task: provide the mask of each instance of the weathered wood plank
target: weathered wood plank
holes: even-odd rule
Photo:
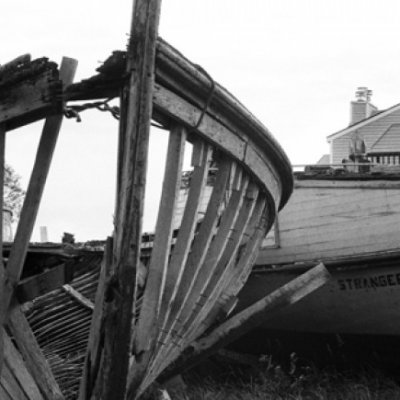
[[[25,316],[17,305],[11,309],[9,314],[8,325],[15,340],[19,351],[24,358],[26,367],[40,389],[46,400],[63,400],[64,397],[44,356],[39,346],[28,322]]]
[[[1,380],[0,381],[0,398],[3,400],[13,400],[3,386]]]
[[[96,293],[94,311],[92,317],[87,349],[85,359],[80,387],[79,396],[79,400],[86,400],[91,398],[96,389],[95,387],[97,378],[101,375],[100,369],[102,353],[102,342],[104,338],[105,298],[106,284],[109,278],[112,262],[112,257],[113,239],[109,237],[106,242],[104,257],[102,262],[98,285]]]
[[[197,303],[202,302],[202,293],[214,278],[214,274],[218,275],[218,266],[222,268],[226,265],[218,264],[225,251],[227,245],[230,239],[230,234],[236,222],[249,181],[247,175],[242,177],[242,169],[238,168],[235,174],[235,180],[231,195],[228,204],[221,217],[221,221],[203,262],[196,276],[193,281],[184,303],[171,329],[171,335],[172,339],[164,349],[162,357],[162,362],[157,367],[161,370],[173,360],[176,353],[180,351],[182,345],[187,337],[193,311],[196,307]]]
[[[61,100],[62,85],[58,78],[58,72],[55,64],[47,61],[46,59],[40,59],[30,62],[26,59],[22,59],[22,65],[19,61],[7,67],[7,64],[0,73],[0,124],[5,124],[8,131],[46,117],[47,115],[62,111]]]
[[[26,278],[20,281],[16,289],[16,294],[20,303],[24,303],[58,288],[72,280],[72,271],[67,272],[66,264],[62,264],[41,273],[28,278]]]
[[[176,323],[177,316],[180,312],[188,296],[188,292],[193,285],[211,242],[216,225],[221,214],[221,206],[224,200],[227,188],[231,166],[231,162],[224,158],[219,163],[219,167],[215,185],[212,193],[210,199],[204,219],[201,224],[200,228],[193,243],[191,251],[186,263],[180,283],[179,287],[171,305],[169,312],[169,317],[162,330],[159,340],[160,346],[167,342],[166,338],[169,337],[171,328]]]
[[[207,180],[211,155],[211,148],[203,140],[197,140],[194,145],[193,150],[192,164],[194,168],[191,176],[189,192],[185,207],[184,213],[176,242],[172,253],[161,306],[160,315],[160,329],[163,329],[168,317],[172,306],[172,302],[176,295],[183,274],[183,270],[188,257],[197,224],[198,212],[201,202],[202,196]]]
[[[246,309],[232,317],[218,327],[208,335],[188,347],[175,363],[164,372],[159,378],[160,382],[174,374],[177,368],[189,368],[196,364],[219,348],[223,347],[235,340],[242,335],[262,323],[285,307],[291,306],[326,283],[331,276],[322,263],[273,292]]]
[[[256,203],[249,226],[251,227],[250,234],[242,245],[244,246],[234,271],[231,276],[230,282],[221,294],[219,299],[214,307],[209,313],[202,323],[206,330],[212,323],[216,321],[222,309],[225,314],[234,307],[237,295],[246,282],[257,254],[257,251],[265,235],[266,227],[270,224],[269,219],[270,218],[265,209],[266,202],[264,194],[260,194]]]
[[[62,286],[62,290],[67,293],[74,299],[79,303],[85,307],[90,310],[94,310],[94,306],[93,302],[84,296],[70,285],[67,284]]]
[[[250,183],[234,226],[230,233],[230,236],[223,254],[220,259],[212,277],[207,284],[200,296],[200,301],[198,301],[187,324],[187,328],[188,333],[184,343],[186,343],[200,336],[205,330],[205,321],[209,315],[212,308],[218,305],[218,300],[222,292],[230,286],[232,274],[237,267],[236,259],[238,248],[241,243],[244,234],[250,221],[251,215],[255,207],[258,194],[258,188],[254,183]]]
[[[11,373],[9,369],[7,364],[6,364],[3,369],[0,379],[1,384],[13,400],[30,400],[25,395],[22,389]]]
[[[29,400],[43,400],[43,397],[40,392],[36,384],[31,375],[27,370],[23,359],[20,353],[16,349],[9,336],[6,334],[4,335],[5,357],[5,362],[12,373],[17,380],[24,391],[26,395]]]
[[[126,71],[129,76],[129,82],[124,86],[121,102],[121,110],[127,112],[120,117],[125,130],[120,135],[120,139],[123,143],[120,156],[122,160],[119,164],[118,191],[117,195],[114,252],[114,266],[111,278],[109,306],[110,311],[107,316],[105,324],[105,336],[102,386],[99,391],[101,399],[117,400],[125,398],[126,394],[128,365],[131,352],[132,323],[134,311],[135,283],[136,270],[139,263],[142,219],[143,211],[150,123],[152,112],[152,94],[154,83],[155,52],[161,4],[161,0],[136,0],[134,5],[127,59]],[[130,391],[135,393],[135,387],[131,386]]]
[[[170,253],[173,227],[174,213],[179,194],[181,179],[182,167],[186,137],[186,129],[182,126],[176,125],[171,129],[169,140],[163,185],[152,253],[149,266],[149,271],[145,288],[143,303],[136,328],[135,343],[135,351],[139,354],[143,351],[149,350],[154,339],[154,335],[149,334],[154,330],[161,303]]]
[[[188,303],[192,304],[193,300],[198,298],[191,297],[193,289],[198,287],[197,280],[205,261],[213,244],[213,239],[219,219],[223,213],[222,207],[228,190],[229,179],[232,168],[235,164],[223,157],[218,162],[218,171],[215,183],[203,221],[193,243],[191,251],[186,263],[181,281],[175,297],[172,303],[168,319],[161,331],[158,339],[159,349],[149,369],[149,377],[154,377],[153,370],[158,369],[161,363],[165,363],[165,356],[170,350],[171,341],[177,330],[182,324],[181,315],[188,312]],[[241,176],[240,172],[237,176],[238,181]],[[143,384],[147,385],[148,381]]]
[[[15,288],[20,278],[29,242],[39,207],[53,154],[61,126],[63,114],[47,117],[42,133],[35,161],[23,206],[21,212],[19,222],[7,265],[7,278],[4,287],[4,295],[3,299],[5,311],[0,317],[0,327],[4,322],[7,311]],[[76,60],[64,57],[60,69],[60,78],[67,87],[72,81],[76,70],[77,64]]]

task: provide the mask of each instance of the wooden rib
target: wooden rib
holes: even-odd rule
[[[232,309],[235,303],[236,296],[247,280],[257,255],[257,251],[266,233],[266,225],[269,224],[268,217],[265,210],[266,200],[264,194],[260,194],[257,200],[248,229],[242,241],[243,250],[232,274],[229,282],[224,290],[220,295],[218,300],[215,305],[210,311],[202,323],[205,330],[217,320],[221,310],[226,315],[227,311]]]
[[[237,187],[242,177],[242,171],[240,168],[236,171],[235,188],[232,192],[228,205],[222,216],[220,225],[200,269],[193,282],[185,300],[184,304],[176,318],[175,324],[171,328],[171,340],[164,348],[160,357],[163,361],[158,364],[154,363],[154,369],[161,370],[175,357],[174,353],[178,351],[185,337],[188,320],[203,291],[209,283],[218,267],[218,264],[226,248],[229,238],[229,233],[234,226],[248,185],[248,175],[244,176],[239,189]]]
[[[285,307],[292,305],[300,300],[326,283],[330,278],[330,274],[322,263],[307,272],[291,281],[226,321],[208,335],[189,346],[173,366],[164,372],[160,379],[162,381],[173,375],[177,368],[189,368],[211,354],[217,349],[227,345],[245,333],[254,328]]]
[[[206,319],[209,314],[211,309],[216,305],[222,291],[227,288],[232,274],[236,266],[236,259],[238,248],[245,232],[255,205],[258,194],[258,187],[252,182],[249,186],[234,227],[230,234],[229,241],[213,275],[206,287],[202,292],[189,320],[184,330],[188,332],[186,335],[186,339],[183,343],[183,348],[190,341],[195,339],[201,335],[204,331],[204,326],[202,322]],[[201,324],[201,330],[199,326]]]
[[[7,312],[15,287],[20,279],[27,250],[36,218],[55,147],[63,118],[63,114],[58,114],[47,118],[45,122],[29,184],[21,212],[19,222],[7,265],[7,279],[4,286],[4,295],[3,299],[4,307],[4,311],[0,317],[0,327],[4,324]],[[69,85],[73,80],[77,65],[77,60],[64,57],[61,64],[60,71],[60,78],[65,86]]]
[[[198,217],[198,213],[207,180],[211,155],[211,148],[202,140],[198,140],[194,143],[192,158],[192,164],[194,167],[190,180],[190,186],[182,220],[174,247],[169,265],[160,313],[161,320],[159,324],[161,331],[165,329],[165,324],[167,321],[172,304],[178,290],[181,280],[184,268],[193,239]]]
[[[171,305],[169,312],[169,317],[165,326],[165,330],[160,339],[161,345],[166,339],[166,337],[169,333],[171,326],[175,324],[177,316],[180,312],[189,294],[190,289],[199,272],[199,269],[205,257],[213,236],[214,231],[221,213],[221,205],[224,199],[228,184],[231,165],[230,161],[225,158],[221,160],[214,188],[210,198],[204,219],[197,234],[193,243],[192,248],[183,272],[179,287]]]
[[[219,218],[221,213],[221,209],[229,183],[229,178],[232,162],[222,154],[219,161],[215,185],[209,201],[205,215],[198,232],[192,245],[191,251],[186,263],[178,289],[169,311],[169,317],[165,325],[165,330],[161,331],[158,339],[158,343],[161,347],[152,361],[152,365],[157,365],[162,358],[164,343],[168,343],[170,336],[171,327],[175,324],[177,316],[180,312],[188,295],[188,291],[192,286],[209,247]],[[132,374],[137,365],[133,364],[131,368]]]
[[[43,397],[40,392],[36,384],[31,375],[27,370],[23,359],[20,353],[16,349],[9,336],[6,333],[4,336],[5,358],[5,362],[8,367],[24,391],[26,395],[29,400],[43,400]]]
[[[3,223],[4,191],[4,183],[5,161],[5,148],[6,130],[4,125],[0,124],[0,210],[1,214],[0,219],[0,288],[4,288],[5,278],[5,272],[3,260]],[[2,321],[1,316],[5,314],[5,307],[4,302],[0,294],[0,376],[1,374],[4,358],[3,330]]]
[[[220,224],[202,265],[190,290],[183,309],[178,316],[177,322],[173,328],[177,337],[181,337],[187,320],[190,316],[202,292],[213,277],[230,238],[230,233],[235,224],[239,210],[242,204],[244,194],[247,188],[249,178],[245,176],[241,183],[240,188],[233,190],[227,207],[222,215]],[[240,169],[236,171],[236,178],[237,182],[241,180],[242,176],[242,171]]]
[[[120,134],[120,140],[119,171],[117,194],[113,268],[109,290],[111,297],[108,302],[108,311],[105,322],[104,355],[102,361],[103,372],[97,396],[105,400],[120,400],[126,397],[128,365],[131,352],[131,343],[134,315],[135,286],[136,270],[139,264],[144,196],[146,180],[147,158],[152,110],[152,101],[154,82],[155,50],[161,4],[161,0],[138,0],[134,2],[126,67],[129,78],[122,91],[121,110],[125,112],[120,118],[123,130]],[[136,388],[132,388],[133,394]]]
[[[140,352],[150,350],[151,342],[155,338],[149,333],[154,331],[157,317],[159,314],[163,289],[167,273],[167,269],[170,252],[173,227],[174,213],[179,193],[181,181],[182,167],[186,137],[186,129],[181,125],[176,125],[171,129],[169,140],[164,178],[161,198],[152,253],[148,270],[148,276],[145,288],[142,306],[138,322],[136,327],[135,350],[139,355]]]
[[[25,361],[25,364],[29,372],[35,380],[39,388],[46,398],[57,400],[63,400],[64,397],[40,348],[25,316],[21,311],[19,306],[15,306],[10,310],[8,324],[19,350]]]
[[[100,274],[96,294],[94,311],[92,317],[86,353],[83,369],[78,399],[81,400],[86,400],[91,398],[98,377],[102,352],[102,342],[104,339],[104,301],[106,286],[106,282],[109,277],[112,263],[112,254],[113,240],[109,237],[106,242],[104,256],[101,266]]]

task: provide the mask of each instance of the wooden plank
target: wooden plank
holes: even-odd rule
[[[106,242],[104,256],[101,268],[95,301],[95,306],[92,318],[85,359],[82,376],[79,393],[79,400],[83,400],[90,399],[95,390],[96,381],[101,374],[99,371],[101,363],[102,349],[102,342],[104,339],[105,300],[106,283],[109,278],[112,262],[112,257],[113,239],[109,237]]]
[[[62,110],[60,96],[62,89],[62,85],[58,78],[58,73],[56,64],[43,59],[39,59],[31,62],[24,62],[16,68],[16,65],[12,66],[2,73],[0,77],[0,124],[5,123],[7,130],[11,130],[46,117],[46,115],[53,114]]]
[[[6,318],[6,314],[16,285],[18,284],[22,271],[29,242],[36,218],[53,154],[64,115],[60,114],[47,118],[44,126],[30,180],[21,212],[19,222],[7,265],[7,278],[4,288],[4,295],[3,299],[5,311],[0,317],[0,326],[2,326]],[[73,80],[77,65],[77,61],[69,58],[64,57],[60,69],[60,78],[65,86],[69,85]]]
[[[43,400],[43,397],[40,392],[34,380],[29,372],[27,371],[24,360],[23,360],[21,355],[16,349],[9,336],[6,334],[4,335],[5,357],[5,361],[8,367],[16,379],[19,383],[23,390],[29,400]]]
[[[234,272],[229,283],[222,293],[214,308],[209,313],[202,323],[206,329],[214,322],[216,321],[221,310],[228,308],[231,310],[236,301],[236,297],[246,282],[251,272],[253,264],[258,254],[257,250],[265,236],[266,227],[270,224],[269,219],[270,217],[265,209],[266,202],[264,193],[259,195],[249,226],[253,226],[251,234],[243,245],[244,246]]]
[[[218,304],[218,300],[222,292],[229,287],[233,273],[237,267],[236,261],[238,249],[248,225],[250,221],[251,215],[255,207],[258,194],[258,187],[252,183],[249,186],[234,226],[223,254],[214,272],[212,279],[210,279],[200,296],[200,301],[197,302],[191,317],[187,324],[186,328],[188,332],[187,338],[185,342],[191,341],[198,337],[204,332],[206,325],[203,323],[209,315],[212,308]]]
[[[130,77],[123,89],[120,109],[127,112],[120,118],[125,129],[120,135],[123,145],[119,147],[121,151],[119,166],[118,188],[115,217],[114,265],[109,292],[109,311],[105,324],[104,354],[102,363],[104,367],[99,398],[114,400],[124,399],[126,395],[128,366],[131,353],[132,325],[134,313],[135,283],[136,270],[140,261],[141,230],[146,178],[147,159],[154,79],[155,52],[161,4],[161,0],[136,0],[134,4],[127,58],[126,74]],[[135,393],[136,389],[132,384],[130,388],[131,393]]]
[[[221,205],[223,202],[229,181],[229,176],[232,163],[224,157],[219,161],[216,181],[210,199],[204,219],[193,243],[191,251],[185,266],[178,290],[172,303],[168,319],[161,333],[158,344],[163,345],[167,343],[169,339],[171,330],[177,321],[177,316],[179,315],[199,272],[199,269],[203,262],[211,242],[216,225],[221,214]],[[156,365],[162,352],[161,350],[153,363]]]
[[[1,382],[1,379],[0,382],[0,398],[3,400],[13,400],[3,386]]]
[[[30,400],[25,395],[22,389],[11,373],[9,369],[7,364],[3,367],[2,373],[0,379],[1,384],[9,395],[13,400]]]
[[[267,157],[261,157],[259,152],[255,150],[255,143],[249,142],[246,136],[241,136],[236,134],[210,115],[205,114],[196,130],[211,143],[231,156],[250,169],[263,186],[264,190],[270,191],[274,199],[279,202],[286,187],[282,188],[277,171]],[[196,107],[170,90],[156,84],[154,96],[154,107],[178,121],[190,126],[195,126],[202,113],[201,109]],[[290,179],[287,184],[290,185]]]
[[[39,346],[28,322],[25,316],[18,305],[10,310],[8,322],[8,327],[9,327],[20,352],[25,361],[25,364],[30,374],[31,374],[46,400],[64,400],[64,397],[44,356]]]
[[[157,375],[156,371],[163,368],[170,358],[184,334],[182,329],[193,308],[204,285],[212,274],[226,244],[228,233],[237,215],[238,207],[241,202],[243,191],[247,186],[247,178],[238,191],[242,175],[241,169],[236,168],[235,163],[221,161],[218,170],[218,174],[205,216],[193,245],[179,289],[173,304],[168,321],[160,339],[160,350],[152,362],[148,375],[151,380]],[[234,186],[235,190],[231,190],[231,196],[227,208],[222,211],[222,205],[225,199],[225,195],[228,188],[229,179],[226,168],[235,171]],[[149,384],[148,380],[143,383],[144,387]],[[218,221],[220,224],[216,230]]]
[[[211,157],[211,148],[203,140],[197,140],[194,145],[193,150],[192,164],[194,167],[190,180],[189,194],[186,203],[184,213],[172,254],[168,271],[160,312],[160,327],[163,331],[165,323],[168,319],[172,304],[177,292],[182,278],[183,272],[192,243],[197,223],[198,213],[202,198],[202,194],[206,185]]]
[[[170,253],[173,227],[174,213],[175,210],[180,188],[184,148],[186,140],[186,130],[182,125],[177,125],[172,128],[170,134],[167,155],[165,172],[154,241],[152,253],[148,270],[148,275],[143,298],[143,303],[136,328],[135,343],[135,351],[139,354],[143,351],[149,350],[154,337],[149,333],[154,331],[155,326],[160,307]]]
[[[0,222],[0,288],[4,288],[5,278],[5,272],[3,258],[3,218],[4,196],[4,184],[5,162],[5,155],[6,133],[6,129],[4,125],[0,123],[0,209],[1,213]],[[4,358],[3,330],[2,325],[0,325],[0,376],[1,374]],[[0,300],[0,316],[5,314],[4,302]]]
[[[311,269],[307,272],[281,287],[241,312],[232,317],[218,327],[208,335],[192,344],[184,351],[180,358],[159,377],[160,382],[167,379],[175,374],[177,370],[184,368],[188,369],[207,357],[220,348],[224,347],[244,334],[264,322],[273,315],[275,315],[284,308],[294,304],[323,285],[330,279],[330,274],[321,262],[319,265]]]
[[[67,284],[62,286],[62,290],[68,294],[79,303],[82,305],[86,308],[93,311],[94,310],[94,306],[93,302],[84,296],[70,285]]]
[[[236,222],[243,200],[244,195],[247,189],[248,181],[247,175],[244,176],[239,188],[236,188],[242,177],[242,169],[236,169],[234,189],[232,192],[228,205],[222,214],[220,224],[198,273],[193,280],[190,290],[186,293],[186,298],[177,317],[171,329],[171,333],[172,339],[164,349],[162,353],[162,362],[158,366],[154,364],[157,369],[162,370],[175,357],[175,353],[180,351],[181,346],[187,337],[189,326],[190,328],[190,318],[198,302],[201,302],[202,293],[213,278],[218,268],[220,259],[223,255],[230,238],[230,233]]]
[[[39,274],[24,279],[20,281],[16,289],[16,294],[20,303],[30,301],[51,291],[61,287],[68,282],[72,280],[72,271],[68,275],[66,268],[66,264],[62,264],[52,268]]]

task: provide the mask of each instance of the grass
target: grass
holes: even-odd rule
[[[257,368],[248,369],[228,367],[224,374],[199,375],[194,373],[184,375],[185,386],[184,390],[168,390],[172,400],[320,400],[387,400],[400,399],[400,386],[394,379],[385,375],[381,371],[374,369],[347,372],[339,371],[318,370],[314,367],[298,367],[294,356],[289,369],[285,371],[278,365],[274,365],[267,359]]]

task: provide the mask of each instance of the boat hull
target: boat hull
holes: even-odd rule
[[[392,261],[388,265],[330,268],[332,278],[326,285],[312,293],[302,300],[273,316],[265,316],[265,320],[260,324],[260,328],[271,330],[323,333],[390,335],[400,335],[400,259]],[[298,276],[303,272],[300,268],[292,268],[253,272],[241,293],[239,299],[238,310],[243,309]]]

